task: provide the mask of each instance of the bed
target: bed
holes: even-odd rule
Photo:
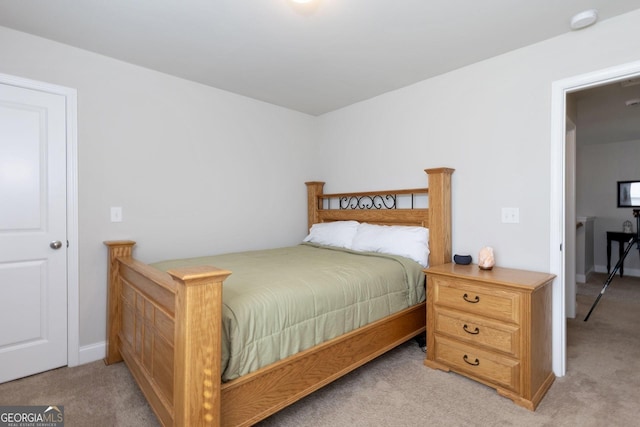
[[[424,332],[426,320],[425,301],[407,307],[279,360],[223,382],[223,336],[226,332],[223,322],[223,283],[233,272],[208,265],[169,266],[167,272],[133,259],[133,241],[105,241],[108,248],[108,319],[106,364],[125,362],[161,424],[181,426],[211,425],[233,426],[252,425],[400,344]],[[361,223],[428,227],[429,241],[429,265],[439,265],[451,261],[451,176],[453,168],[427,169],[429,188],[353,193],[323,194],[323,182],[307,182],[309,225],[353,220]],[[414,200],[421,195],[428,195],[428,207],[414,207]],[[395,200],[405,197],[411,200],[410,206],[402,209]],[[336,199],[338,206],[331,206]]]

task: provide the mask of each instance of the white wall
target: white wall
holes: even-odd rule
[[[423,168],[446,166],[457,169],[453,177],[453,253],[470,253],[475,257],[484,244],[495,247],[497,265],[548,271],[550,259],[550,137],[552,81],[636,60],[640,51],[640,10],[523,49],[517,50],[315,118],[9,30],[0,28],[0,72],[78,89],[79,125],[81,344],[86,345],[104,340],[105,270],[104,239],[129,238],[140,241],[136,254],[144,261],[295,243],[304,235],[306,226],[304,180],[327,180],[327,191],[423,186],[426,180]],[[501,224],[500,207],[520,207],[520,224]],[[109,206],[124,206],[124,223],[109,223]],[[208,184],[207,190],[188,184],[199,181]]]
[[[313,117],[170,76],[22,33],[0,27],[0,72],[78,89],[80,308],[80,345],[85,347],[105,340],[106,274],[106,249],[101,242],[111,239],[131,239],[139,241],[135,254],[145,262],[170,258],[294,244],[300,241],[306,233],[306,180],[317,179],[311,160]],[[110,223],[109,206],[123,206],[124,223]]]
[[[577,200],[577,211],[580,215],[596,217],[594,224],[594,253],[595,271],[600,272],[606,272],[606,231],[622,231],[623,222],[627,220],[632,222],[634,231],[636,231],[636,221],[630,208],[617,208],[616,181],[633,180],[640,180],[640,141],[626,141],[628,142],[608,143],[582,146],[578,147],[577,170],[578,177],[576,190]],[[640,276],[640,259],[637,248],[633,250],[626,259],[624,265],[624,275]],[[615,266],[618,259],[618,242],[612,242],[611,269]]]
[[[595,217],[577,215],[576,222],[581,225],[575,230],[576,236],[576,264],[575,268],[576,274],[576,283],[586,283],[589,279],[590,275],[595,272],[595,266],[594,255],[595,251],[594,242],[594,228]],[[572,298],[575,294],[575,286],[573,290],[574,293],[570,295],[567,289],[567,298]]]
[[[640,49],[640,10],[601,23],[581,31],[567,34],[472,65],[319,117],[317,157],[323,168],[319,178],[338,183],[346,188],[365,189],[381,186],[418,186],[424,184],[423,168],[445,166],[456,168],[453,178],[453,253],[470,253],[476,260],[479,249],[486,245],[494,246],[497,265],[545,271],[550,269],[550,160],[551,88],[554,81],[637,60]],[[501,207],[520,207],[520,224],[501,224]]]

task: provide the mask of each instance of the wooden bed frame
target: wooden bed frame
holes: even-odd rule
[[[223,282],[232,272],[207,266],[176,269],[165,273],[132,258],[133,241],[105,241],[108,248],[108,319],[106,364],[112,364],[124,360],[159,420],[164,426],[243,426],[252,425],[413,337],[425,331],[426,315],[425,303],[414,306],[229,382],[221,383],[221,311]],[[308,227],[315,223],[351,219],[370,223],[416,225],[428,227],[430,239],[430,266],[451,262],[451,176],[453,168],[426,169],[429,179],[429,188],[407,190],[325,195],[322,182],[308,182]],[[359,199],[382,194],[411,195],[428,192],[429,207],[422,209],[327,209],[325,200],[346,197]]]

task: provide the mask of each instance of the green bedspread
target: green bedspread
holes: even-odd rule
[[[404,257],[372,253],[364,253],[304,243],[298,246],[162,262],[152,266],[165,271],[179,266],[210,265],[232,271],[232,275],[223,283],[223,327],[222,380],[227,381],[248,373],[423,301],[425,297],[424,274],[419,264]]]

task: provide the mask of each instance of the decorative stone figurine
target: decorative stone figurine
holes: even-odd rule
[[[495,264],[494,254],[493,252],[493,248],[489,247],[484,247],[479,251],[478,264],[479,268],[484,270],[488,270],[492,269]]]
[[[626,233],[632,233],[632,225],[631,221],[628,220],[623,223],[623,232]]]

